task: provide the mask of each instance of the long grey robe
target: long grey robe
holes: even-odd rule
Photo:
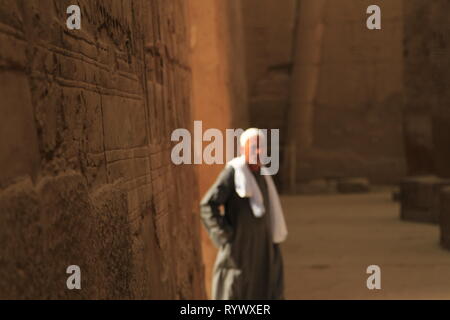
[[[273,243],[272,239],[270,221],[270,207],[267,187],[264,177],[258,173],[254,174],[262,193],[266,212],[261,218],[254,217],[248,198],[240,198],[235,190],[234,177],[234,169],[228,165],[221,173],[215,183],[201,201],[201,216],[208,233],[219,250],[214,267],[212,290],[212,298],[220,300],[257,299],[284,299],[283,263],[279,245]],[[221,206],[225,207],[222,215]]]

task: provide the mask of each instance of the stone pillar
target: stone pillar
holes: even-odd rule
[[[51,1],[47,0],[8,1],[0,1],[0,155],[0,299],[200,299],[205,297],[201,260],[198,220],[191,208],[199,203],[195,193],[195,176],[191,166],[175,166],[171,161],[171,132],[178,127],[188,127],[191,122],[189,42],[186,0]],[[65,269],[71,265],[81,266],[82,290],[67,290]],[[81,30],[67,30],[66,23],[68,5],[78,3],[82,12]]]
[[[295,39],[294,65],[292,79],[291,102],[292,106],[289,112],[288,122],[289,138],[298,141],[297,145],[301,150],[310,147],[313,142],[313,110],[317,95],[317,90],[320,72],[325,24],[325,8],[327,4],[327,0],[318,0],[316,1],[300,1],[298,23],[296,30]]]
[[[202,121],[203,131],[213,127],[221,130],[224,136],[226,128],[246,128],[248,121],[247,94],[246,90],[245,63],[241,4],[239,0],[220,1],[202,0],[191,0],[189,4],[189,9],[191,25],[191,36],[190,47],[193,81],[193,109],[194,119]],[[210,294],[213,267],[217,252],[204,227],[200,223],[200,218],[197,214],[197,220],[201,229],[202,251],[207,294]],[[200,196],[203,196],[216,179],[224,165],[216,165],[202,165],[197,167],[198,189]],[[195,212],[198,213],[199,207],[198,202],[195,207]]]
[[[366,28],[366,11],[371,1],[299,0],[293,59],[290,104],[287,115],[288,131],[288,145],[296,144],[296,157],[285,155],[286,159],[295,158],[297,165],[297,182],[302,183],[337,175],[344,177],[367,177],[371,183],[395,183],[404,175],[405,171],[401,125],[402,121],[403,63],[403,33],[402,0],[384,1],[382,5],[383,21],[382,29],[374,31]]]
[[[450,97],[448,86],[450,79],[450,61],[449,56],[450,36],[450,26],[448,16],[450,8],[450,2],[445,0],[428,1],[414,0],[404,1],[404,46],[405,102],[404,121],[405,149],[409,175],[426,174],[432,174],[442,178],[450,178],[450,111],[449,107]],[[450,248],[450,217],[448,188],[442,189],[442,184],[435,177],[426,183],[415,178],[411,178],[402,182],[402,217],[436,222],[439,221],[441,229],[441,242],[445,248]],[[429,210],[431,205],[435,206],[434,210]]]
[[[442,188],[450,185],[450,181],[448,180],[441,179],[435,176],[417,176],[415,177],[408,177],[402,181],[400,187],[401,207],[400,216],[402,220],[421,222],[435,223],[439,223],[439,196]]]

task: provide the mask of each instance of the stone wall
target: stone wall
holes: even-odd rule
[[[306,181],[319,178],[339,176],[366,176],[373,182],[386,183],[396,182],[405,172],[402,133],[403,76],[403,16],[401,0],[382,1],[326,0],[300,0],[298,7],[299,12],[293,62],[290,108],[288,114],[288,144],[295,154],[288,157],[297,164],[297,181]],[[366,26],[367,7],[373,4],[379,5],[382,11],[382,30],[368,30]]]
[[[425,173],[432,174],[441,178],[450,178],[450,95],[448,88],[450,81],[450,61],[449,57],[450,39],[450,22],[448,14],[450,7],[450,0],[439,0],[426,2],[418,0],[404,1],[405,32],[404,44],[405,80],[405,135],[405,148],[409,175],[421,175]],[[439,210],[438,217],[440,228],[440,237],[441,245],[445,248],[450,249],[450,205],[449,188],[435,188],[432,196],[439,200],[435,206]],[[410,196],[410,194],[404,194],[403,198]],[[426,194],[422,191],[421,198]],[[403,206],[406,201],[401,201]]]
[[[203,129],[216,128],[222,131],[224,137],[226,128],[247,128],[249,119],[247,101],[247,82],[245,68],[245,55],[241,0],[216,1],[206,0],[191,0],[190,5],[191,31],[191,50],[193,74],[193,103],[195,120],[202,120]],[[210,293],[213,266],[217,251],[202,225],[202,247],[205,271],[205,281],[208,294]],[[199,192],[202,197],[215,180],[222,169],[224,165],[202,165],[197,167]]]
[[[286,116],[286,111],[289,101],[292,60],[292,53],[294,45],[294,30],[297,13],[297,0],[291,0],[276,1],[270,0],[244,0],[242,4],[245,37],[246,61],[246,69],[248,82],[250,123],[253,127],[282,129],[281,141],[285,139],[284,132]]]
[[[175,128],[191,126],[189,45],[187,8],[185,0],[119,0],[111,1],[89,0],[5,0],[0,2],[0,94],[2,115],[0,125],[0,298],[203,298],[204,291],[197,210],[198,194],[192,186],[196,179],[193,169],[186,166],[174,167],[170,161],[170,133]],[[78,3],[82,11],[82,30],[69,31],[66,27],[66,7]],[[70,265],[81,266],[82,289],[71,291],[66,288],[66,268]]]
[[[405,137],[409,174],[434,173],[444,177],[450,177],[450,152],[448,147],[450,142],[450,111],[449,107],[450,95],[447,88],[450,81],[450,62],[449,55],[450,35],[450,26],[448,14],[450,7],[449,1],[442,0],[426,2],[418,0],[409,1],[404,5],[405,27],[404,55],[405,59],[405,94],[406,98],[405,115],[405,125],[409,129],[405,131]]]

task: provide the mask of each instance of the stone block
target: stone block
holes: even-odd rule
[[[396,202],[400,202],[401,201],[401,197],[400,192],[399,190],[395,190],[397,191],[393,191],[391,194],[391,197],[392,201]]]
[[[369,192],[370,190],[370,183],[368,179],[360,177],[355,177],[357,178],[344,178],[338,181],[337,186],[337,188],[338,192],[343,193],[362,193]]]
[[[445,187],[441,189],[439,200],[440,198],[439,214],[440,236],[440,242],[443,248],[450,250],[450,187]]]
[[[439,178],[435,176],[430,175],[428,176],[418,176],[405,178],[400,184],[401,202],[400,216],[402,220],[414,221],[419,222],[437,223],[439,219],[439,194],[441,189],[446,186],[450,185],[450,181]]]
[[[298,192],[301,194],[324,194],[335,193],[336,191],[336,185],[335,181],[328,180],[324,179],[316,179],[307,183],[303,183],[298,186]]]

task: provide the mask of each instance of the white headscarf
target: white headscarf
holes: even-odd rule
[[[264,204],[264,200],[260,189],[245,160],[245,156],[241,156],[233,159],[226,165],[233,166],[235,173],[234,178],[236,193],[242,198],[249,198],[251,208],[255,217],[259,218],[263,216],[266,212]],[[268,190],[271,216],[271,225],[273,240],[274,243],[279,243],[284,241],[288,234],[283,212],[277,190],[270,174],[265,167],[261,167],[261,173],[265,178]],[[245,131],[241,136],[240,140],[241,146],[245,146],[246,142],[251,138],[257,136],[265,140],[265,138],[261,131],[254,128],[252,128]]]

